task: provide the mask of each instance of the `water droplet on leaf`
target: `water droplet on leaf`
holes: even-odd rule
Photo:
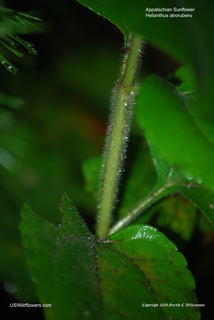
[[[188,180],[192,180],[193,179],[193,175],[192,174],[188,172],[186,175],[186,177]]]
[[[209,206],[212,211],[214,208],[214,204],[211,203]]]
[[[202,178],[198,177],[196,180],[198,184],[202,184],[203,181]]]

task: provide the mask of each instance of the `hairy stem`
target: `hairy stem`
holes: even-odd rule
[[[121,77],[115,89],[115,99],[113,113],[110,117],[111,121],[108,131],[106,142],[104,157],[102,181],[100,195],[98,218],[96,229],[97,236],[100,240],[106,238],[109,232],[111,220],[111,216],[114,206],[117,190],[118,183],[122,170],[122,164],[126,147],[126,143],[128,139],[129,126],[131,115],[131,108],[135,94],[135,91],[131,88],[134,84],[134,80],[140,54],[142,43],[142,36],[133,35],[130,39],[128,46],[125,50],[121,73]]]

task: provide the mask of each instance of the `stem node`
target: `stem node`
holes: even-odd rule
[[[134,80],[140,54],[139,50],[142,45],[142,37],[137,35],[132,35],[130,39],[128,48],[125,52],[121,72],[121,77],[115,89],[115,103],[114,108],[110,117],[111,121],[108,130],[106,141],[104,156],[104,163],[102,175],[102,182],[100,192],[100,196],[98,217],[96,229],[97,237],[100,239],[105,239],[108,235],[111,222],[111,217],[117,193],[118,182],[120,178],[124,159],[124,155],[126,151],[126,143],[128,139],[130,119],[132,114],[131,107],[132,109],[133,98],[135,95]]]

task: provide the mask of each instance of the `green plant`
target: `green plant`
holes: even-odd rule
[[[21,38],[20,39],[20,35],[33,33],[40,31],[39,27],[35,23],[35,21],[41,21],[41,19],[32,16],[21,12],[16,12],[3,6],[0,3],[0,44],[10,52],[14,55],[20,58],[24,57],[24,53],[23,49],[27,50],[31,54],[37,54],[33,44]],[[0,62],[10,73],[15,74],[17,73],[17,69],[7,58],[5,54],[0,54]]]
[[[210,27],[205,23],[206,15],[201,14],[196,16],[194,22],[181,20],[175,22],[154,20],[150,23],[144,18],[145,6],[141,1],[126,2],[109,0],[110,1],[80,1],[80,2],[111,21],[123,32],[125,41],[124,55],[120,78],[114,90],[113,104],[103,161],[99,158],[92,159],[84,165],[84,171],[88,187],[99,200],[96,231],[97,237],[91,233],[65,193],[62,198],[59,205],[61,213],[60,225],[56,226],[44,220],[31,211],[30,205],[26,204],[22,211],[22,220],[20,227],[28,261],[41,303],[53,303],[53,309],[46,309],[46,317],[52,319],[83,319],[142,319],[200,319],[199,308],[165,308],[162,304],[180,304],[188,302],[196,304],[195,285],[193,278],[187,267],[186,260],[173,243],[155,228],[147,225],[140,216],[144,212],[154,213],[150,207],[159,200],[172,194],[181,194],[195,204],[213,224],[214,196],[214,180],[212,166],[214,155],[213,141],[212,94],[212,52],[207,35]],[[148,193],[143,199],[133,191],[141,188],[141,182],[137,178],[141,171],[141,156],[133,172],[123,200],[123,210],[119,209],[117,217],[111,227],[113,211],[117,209],[117,201],[119,181],[122,171],[133,108],[136,99],[137,104],[136,117],[149,145],[157,173],[156,185],[148,189]],[[136,70],[144,39],[152,41],[184,63],[174,76],[180,80],[177,88],[170,82],[155,76],[150,76],[144,80],[141,87],[134,82]],[[147,308],[140,306],[144,303],[153,305],[158,304],[159,308]],[[102,165],[102,182],[99,190],[99,169]],[[159,6],[165,6],[167,1],[158,1]],[[191,0],[189,5],[195,6],[199,3]],[[195,54],[200,47],[200,55]],[[201,57],[206,57],[202,64]],[[171,37],[172,32],[177,37]],[[138,223],[130,225],[134,221]]]

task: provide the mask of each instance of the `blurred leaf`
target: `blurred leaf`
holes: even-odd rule
[[[124,182],[124,187],[118,213],[118,219],[119,219],[126,215],[136,204],[150,193],[154,186],[157,178],[152,161],[148,146],[144,145],[145,146],[141,146],[137,152],[129,173]],[[143,223],[148,222],[147,220]]]
[[[21,53],[9,46],[5,43],[1,41],[0,40],[0,44],[1,44],[7,49],[20,58],[23,57],[23,54]]]
[[[176,70],[175,74],[175,78],[176,77],[181,80],[181,82],[179,86],[177,86],[177,89],[181,92],[193,98],[195,98],[196,97],[197,85],[196,81],[195,76],[192,69],[189,65],[185,65]]]
[[[138,98],[138,117],[140,124],[144,129],[148,140],[152,146],[168,166],[178,167],[182,169],[186,178],[190,177],[197,181],[204,184],[204,186],[214,189],[214,178],[213,163],[208,159],[214,159],[214,147],[198,127],[193,118],[181,94],[165,81],[155,76],[151,76],[145,80]]]
[[[189,183],[186,187],[181,187],[180,190],[181,193],[194,204],[196,205],[209,221],[214,225],[214,191],[207,189],[200,185],[194,184]]]
[[[212,232],[213,234],[214,230],[213,232],[213,227],[209,220],[203,215],[201,214],[199,221],[199,224],[198,225],[200,230],[204,233],[210,233]]]
[[[98,200],[99,189],[100,179],[100,174],[102,162],[102,158],[100,155],[99,157],[95,157],[91,158],[84,163],[82,169],[85,181],[85,189],[86,191],[91,193],[96,201]]]
[[[1,260],[0,269],[0,278],[4,285],[5,283],[9,283],[13,286],[13,291],[7,290],[7,286],[5,287],[6,291],[18,300],[31,302],[36,300],[36,295],[29,272],[29,270],[25,258],[25,254],[24,249],[21,243],[19,235],[17,229],[18,221],[16,221],[16,228],[14,228],[14,222],[11,216],[7,216],[7,217],[1,220],[0,245],[0,262]],[[4,215],[8,215],[8,210],[4,211]],[[1,208],[3,203],[0,200]]]
[[[33,44],[25,40],[22,39],[17,35],[22,34],[28,34],[32,32],[36,32],[41,31],[37,24],[33,21],[41,21],[41,19],[34,17],[30,15],[19,12],[14,11],[10,9],[4,7],[0,4],[0,40],[1,38],[0,44],[15,55],[21,58],[24,54],[20,50],[20,46],[26,49],[27,49],[28,53],[37,54]],[[17,68],[2,54],[0,54],[0,62],[10,73],[15,74],[17,73]]]
[[[0,166],[4,167],[6,169],[11,172],[13,172],[15,170],[16,164],[16,160],[14,156],[9,152],[0,146]]]
[[[19,110],[23,107],[24,103],[24,100],[19,97],[17,97],[0,92],[0,106],[4,106],[8,107],[12,109]]]
[[[37,55],[37,51],[35,49],[33,44],[27,41],[20,38],[19,36],[15,35],[12,36],[11,34],[10,37],[11,38],[22,46],[28,51],[28,53],[32,54]],[[23,56],[22,54],[21,57]],[[14,52],[14,49],[13,50]]]
[[[73,52],[69,52],[67,56],[62,61],[57,68],[55,75],[62,86],[71,90],[80,95],[84,92],[84,99],[89,99],[89,103],[91,104],[91,108],[95,108],[98,103],[99,109],[103,109],[106,114],[109,102],[110,104],[111,93],[114,83],[118,76],[119,69],[118,58],[118,53],[113,45],[109,46],[103,44],[102,47],[93,45],[92,47],[88,47],[86,53],[83,49],[75,56]]]
[[[35,32],[41,31],[38,26],[35,22],[35,21],[39,21],[39,22],[43,21],[41,19],[25,13],[15,11],[0,5],[0,14],[1,18],[0,31],[1,38],[4,34],[24,34],[37,31]]]
[[[0,54],[0,62],[6,69],[6,70],[15,75],[17,73],[18,69],[4,56]]]
[[[177,234],[181,236],[184,240],[188,241],[190,240],[195,226],[197,209],[191,204],[186,200],[178,196],[172,196],[162,201],[155,206],[155,209],[158,213],[157,221],[157,225],[162,226],[160,227],[168,228]]]
[[[1,145],[0,150],[0,205],[2,213],[0,217],[0,259],[1,263],[0,270],[1,279],[13,284],[16,288],[15,298],[24,302],[35,300],[35,295],[27,267],[18,229],[20,208],[26,200],[30,201],[45,219],[59,223],[58,210],[57,206],[60,195],[66,190],[70,192],[78,205],[87,216],[91,199],[83,190],[83,184],[80,167],[84,159],[95,153],[92,139],[88,133],[92,134],[90,128],[86,122],[87,115],[79,118],[62,106],[66,100],[60,99],[60,109],[57,109],[58,104],[53,104],[49,101],[44,101],[45,97],[44,93],[36,103],[34,98],[35,108],[28,104],[29,108],[25,108],[25,114],[18,112],[13,112],[4,108],[0,110]],[[78,140],[80,145],[74,149],[66,147],[68,143],[74,146]],[[36,109],[36,123],[29,113]],[[44,121],[46,125],[42,126],[40,121]],[[38,114],[40,106],[42,114]],[[44,114],[44,108],[48,118]],[[83,121],[87,124],[82,125]]]
[[[28,205],[23,208],[22,215],[22,221],[20,227],[29,265],[42,303],[52,303],[53,308],[45,310],[48,319],[66,319],[69,313],[72,319],[78,318],[99,319],[129,319],[147,317],[149,313],[151,319],[166,319],[166,317],[200,319],[199,311],[195,308],[162,308],[161,314],[158,308],[142,308],[142,302],[149,303],[171,301],[178,303],[185,301],[196,303],[194,280],[186,267],[187,263],[184,257],[178,252],[176,247],[162,234],[152,227],[144,226],[133,226],[125,229],[111,236],[110,241],[104,242],[98,242],[91,234],[68,198],[64,195],[60,204],[62,216],[61,226],[57,227],[43,220],[34,214]]]

